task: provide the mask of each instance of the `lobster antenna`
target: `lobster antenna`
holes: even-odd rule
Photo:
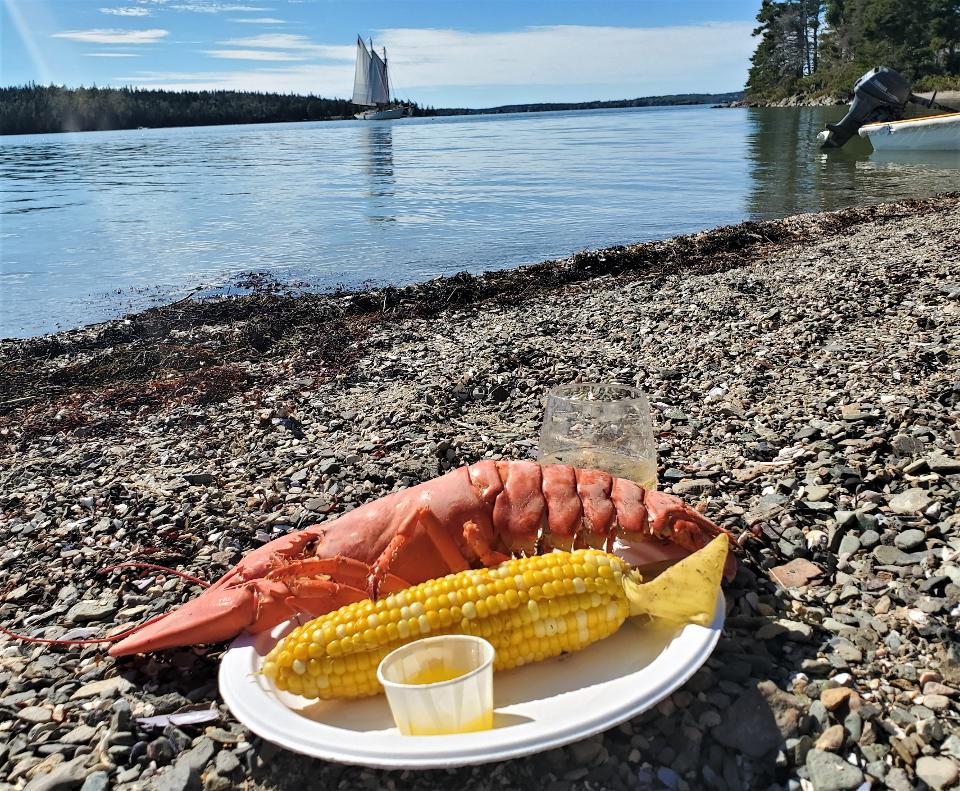
[[[198,585],[204,588],[210,588],[210,583],[199,578],[181,571],[160,565],[143,562],[129,561],[123,562],[98,570],[98,573],[105,574],[121,568],[141,568],[162,571],[174,575]]]
[[[59,639],[37,638],[15,632],[0,625],[0,634],[30,643],[57,645],[83,645],[109,643],[121,640],[135,633],[141,629],[167,616],[168,613],[161,613],[125,631],[109,637],[99,638],[73,639]]]
[[[70,639],[57,639],[37,638],[15,632],[0,625],[0,633],[12,638],[35,644],[62,645],[85,645],[111,643],[124,639],[151,624],[164,618],[169,613],[161,613],[118,634],[102,638]],[[210,583],[197,577],[188,574],[168,567],[144,562],[128,561],[100,569],[97,573],[106,574],[118,569],[127,568],[138,568],[154,570],[169,573],[205,588],[210,588]]]

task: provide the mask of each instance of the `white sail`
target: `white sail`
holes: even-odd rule
[[[370,54],[369,81],[370,94],[370,104],[390,104],[387,71],[386,63],[371,47]]]
[[[358,35],[354,88],[352,102],[357,105],[365,106],[377,104],[371,97],[371,80],[370,82],[372,60],[368,51],[362,40]]]

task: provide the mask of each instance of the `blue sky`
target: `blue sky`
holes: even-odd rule
[[[515,102],[592,100],[685,92],[720,92],[742,88],[755,41],[751,37],[758,0],[347,0],[0,0],[0,84],[27,83],[112,86],[133,85],[152,88],[265,90],[348,97],[352,91],[355,36],[373,37],[376,48],[387,46],[392,82],[401,96],[429,105],[478,107]]]

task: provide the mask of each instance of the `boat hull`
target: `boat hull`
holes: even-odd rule
[[[960,151],[960,113],[949,114],[891,122],[867,124],[859,129],[859,135],[869,140],[876,151]]]
[[[398,107],[382,110],[369,110],[356,114],[355,118],[359,120],[386,120],[397,119],[403,117],[405,111],[403,107]]]

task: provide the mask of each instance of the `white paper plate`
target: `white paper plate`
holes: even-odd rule
[[[311,701],[277,690],[262,676],[256,675],[265,654],[292,626],[289,622],[257,637],[245,634],[236,639],[222,659],[218,681],[225,702],[239,721],[268,741],[297,752],[332,761],[382,768],[445,768],[510,759],[561,746],[604,731],[648,709],[677,689],[704,663],[717,643],[725,617],[722,592],[710,627],[688,625],[677,633],[627,623],[614,635],[580,652],[494,675],[494,729],[468,734],[419,737],[401,736],[396,729],[384,696],[349,702]]]

